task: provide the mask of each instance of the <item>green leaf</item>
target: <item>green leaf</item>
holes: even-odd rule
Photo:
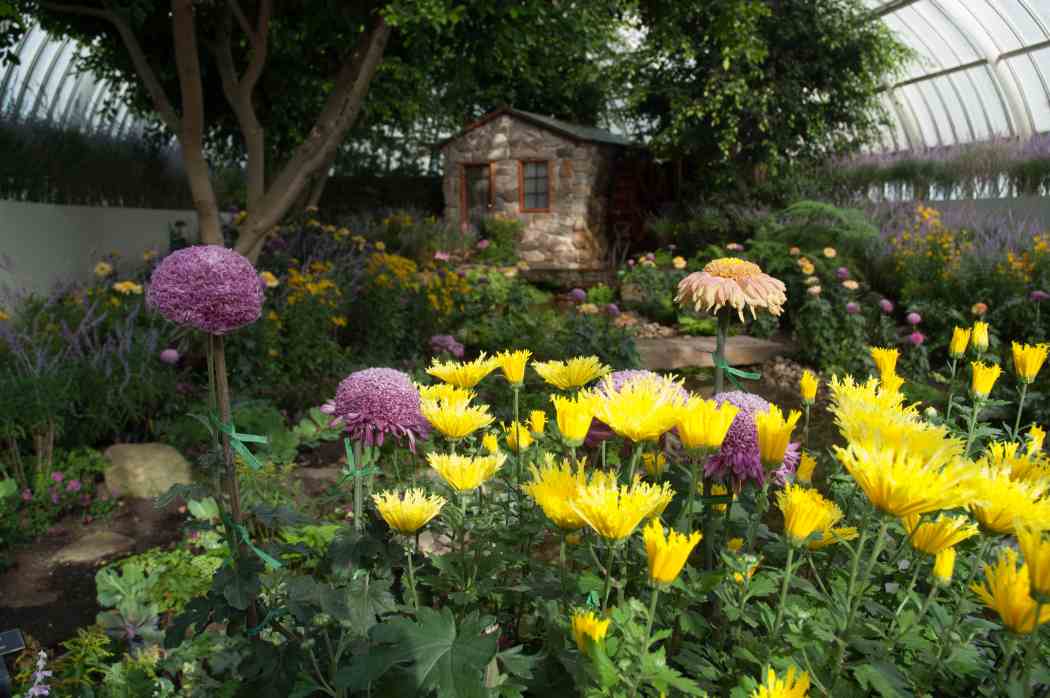
[[[484,685],[484,673],[487,665],[496,654],[497,634],[484,634],[482,620],[475,614],[468,615],[458,627],[450,609],[446,608],[440,611],[422,607],[415,622],[402,618],[376,627],[372,637],[380,643],[392,645],[393,663],[408,664],[407,671],[414,680],[420,696],[434,690],[441,698],[483,698],[488,695]]]
[[[909,695],[907,682],[894,665],[887,662],[872,662],[874,663],[863,664],[853,668],[853,675],[865,690],[873,690],[885,698],[896,698],[900,696]]]

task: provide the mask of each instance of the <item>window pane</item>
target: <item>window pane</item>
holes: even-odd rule
[[[523,188],[523,209],[547,209],[549,205],[549,197],[548,162],[526,162],[522,164]]]

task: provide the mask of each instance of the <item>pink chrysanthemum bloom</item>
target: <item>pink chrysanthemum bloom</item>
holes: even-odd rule
[[[382,445],[387,435],[406,441],[409,448],[414,452],[416,440],[427,438],[430,428],[420,409],[420,398],[417,388],[406,373],[391,368],[371,368],[352,373],[339,384],[336,394],[333,413],[338,423],[342,425],[352,438],[368,446]]]
[[[729,429],[719,453],[709,458],[705,466],[705,475],[724,482],[730,481],[735,491],[739,491],[747,481],[753,481],[758,487],[764,483],[765,473],[761,461],[754,415],[769,411],[770,403],[758,395],[740,391],[730,391],[716,394],[712,399],[719,405],[726,402],[740,408]],[[793,442],[788,446],[782,467],[773,473],[776,482],[782,486],[796,470],[800,456],[799,443]]]
[[[254,322],[260,317],[264,296],[264,288],[254,267],[246,258],[233,250],[218,245],[203,245],[181,249],[166,257],[153,272],[146,298],[148,305],[169,320],[179,325],[194,328],[215,335],[223,335]]]
[[[758,265],[738,258],[720,258],[708,263],[702,271],[689,274],[679,283],[676,301],[683,306],[690,305],[698,312],[716,313],[724,307],[730,307],[737,311],[741,321],[744,321],[744,309],[749,310],[753,317],[757,317],[755,309],[763,309],[778,317],[786,300],[786,288],[783,282],[762,272]]]

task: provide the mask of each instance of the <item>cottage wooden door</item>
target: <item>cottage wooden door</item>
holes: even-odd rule
[[[477,226],[484,217],[490,214],[492,201],[491,174],[490,164],[464,164],[463,177],[464,207],[466,213],[464,223],[471,226]]]

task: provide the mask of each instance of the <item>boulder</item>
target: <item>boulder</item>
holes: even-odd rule
[[[129,551],[134,547],[134,540],[126,536],[110,531],[103,530],[91,533],[73,542],[57,551],[52,559],[55,564],[92,564]]]
[[[168,445],[157,443],[144,443],[142,444],[116,444],[107,449],[104,454],[112,464],[105,472],[105,483],[114,496],[125,496],[147,498],[154,498],[164,493],[172,486],[178,484],[192,484],[191,464],[175,449]]]

